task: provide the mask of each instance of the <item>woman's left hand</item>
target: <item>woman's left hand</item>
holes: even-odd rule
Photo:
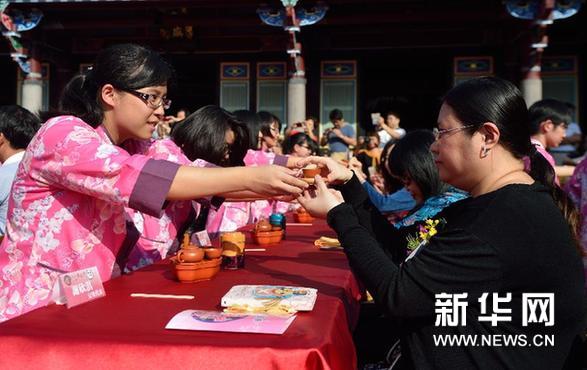
[[[315,182],[316,190],[305,190],[304,193],[297,198],[298,202],[314,217],[325,218],[329,211],[338,205],[344,202],[342,195],[340,192],[327,188],[326,184],[320,176],[315,176]]]

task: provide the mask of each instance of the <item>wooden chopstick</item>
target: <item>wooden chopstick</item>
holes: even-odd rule
[[[191,295],[182,295],[160,294],[138,293],[131,293],[130,296],[132,297],[147,298],[151,298],[172,299],[195,299],[195,296]]]

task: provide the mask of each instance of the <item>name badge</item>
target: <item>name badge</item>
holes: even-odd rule
[[[66,301],[67,307],[70,308],[105,296],[104,288],[97,268],[96,266],[68,273],[64,273],[59,276],[59,282],[61,289]]]
[[[204,229],[204,231],[197,232],[193,234],[192,235],[192,243],[201,247],[207,247],[212,246],[212,244],[208,233]]]

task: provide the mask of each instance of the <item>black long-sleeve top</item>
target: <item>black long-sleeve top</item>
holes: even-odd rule
[[[351,266],[391,319],[401,324],[404,341],[403,352],[417,369],[448,369],[459,368],[496,369],[500,368],[523,369],[561,369],[569,352],[572,340],[584,329],[585,306],[582,263],[567,224],[546,188],[537,183],[531,185],[513,184],[480,196],[459,201],[442,211],[436,218],[444,218],[447,224],[411,259],[398,266],[384,249],[393,249],[392,241],[397,235],[372,205],[357,179],[353,178],[341,188],[346,201],[329,212],[328,223],[337,232]],[[436,325],[435,294],[441,293],[458,294],[467,292],[466,325],[448,326]],[[522,293],[554,293],[554,326],[547,326],[543,323],[531,323],[523,327]],[[496,327],[477,318],[494,313],[491,297],[494,292],[501,298],[511,292],[511,302],[499,303],[499,308],[511,308],[511,322],[498,322]],[[476,335],[477,345],[442,345],[435,342],[440,335]],[[526,339],[526,346],[505,345],[504,334]],[[484,315],[478,300],[484,293],[490,293]],[[554,337],[554,346],[537,346],[547,335]],[[482,343],[482,334],[496,343],[491,346]]]

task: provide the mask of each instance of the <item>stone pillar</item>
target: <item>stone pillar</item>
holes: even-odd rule
[[[22,85],[22,106],[34,114],[38,114],[43,108],[43,93],[42,82],[41,65],[37,57],[33,55],[30,59],[31,71],[26,77]]]
[[[528,107],[534,103],[542,99],[542,80],[539,72],[535,73],[528,73],[525,78],[521,83],[521,89],[525,100]]]
[[[542,56],[544,50],[548,45],[547,27],[553,23],[552,16],[552,12],[555,6],[555,0],[542,0],[539,5],[539,9],[535,19],[531,26],[529,34],[530,39],[527,48],[527,62],[524,70],[525,76],[521,83],[522,92],[528,107],[534,103],[542,99],[543,93],[541,74]]]
[[[292,125],[293,123],[305,121],[306,115],[306,79],[303,77],[291,77],[288,82],[288,94],[287,115],[288,125]]]

